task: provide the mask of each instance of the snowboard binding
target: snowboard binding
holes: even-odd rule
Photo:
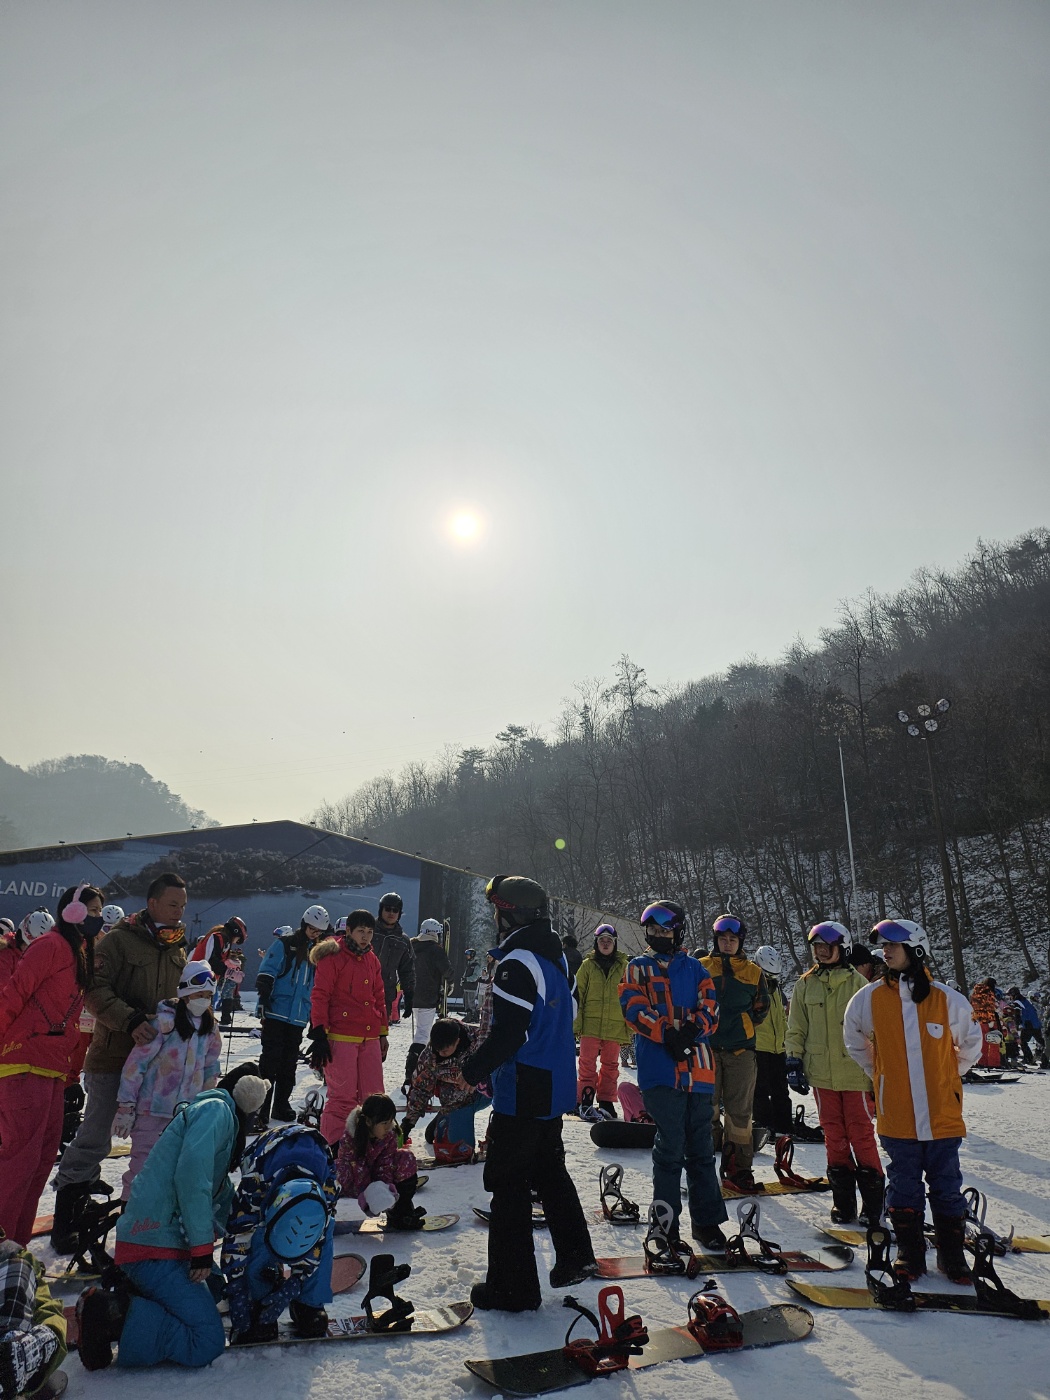
[[[824,1131],[818,1126],[814,1128],[806,1124],[804,1104],[797,1104],[791,1136],[802,1142],[824,1142]]]
[[[673,1210],[665,1201],[653,1201],[649,1211],[647,1233],[643,1242],[646,1273],[658,1275],[675,1275],[695,1278],[700,1268],[700,1262],[689,1247],[678,1237],[674,1224]]]
[[[783,1261],[781,1246],[774,1242],[763,1239],[760,1233],[761,1208],[758,1201],[742,1201],[737,1206],[738,1232],[727,1240],[725,1251],[726,1258],[745,1261],[766,1272],[777,1274],[786,1274],[788,1265]],[[749,1248],[750,1242],[758,1248]]]
[[[870,1296],[877,1305],[890,1310],[912,1312],[916,1307],[916,1302],[907,1278],[895,1273],[890,1259],[891,1237],[889,1231],[880,1225],[871,1225],[867,1232],[867,1242],[868,1256],[865,1268],[865,1278]]]
[[[1015,1227],[1011,1227],[1008,1235],[1000,1236],[986,1225],[987,1203],[987,1196],[976,1187],[965,1187],[962,1193],[966,1208],[966,1229],[967,1241],[972,1248],[977,1237],[987,1235],[994,1241],[994,1254],[1002,1256],[1014,1250],[1013,1242]]]
[[[106,1245],[108,1234],[116,1225],[123,1211],[124,1205],[123,1201],[97,1200],[91,1199],[85,1205],[79,1218],[77,1244],[71,1259],[71,1267],[82,1273],[96,1273],[104,1278],[108,1272],[116,1268],[113,1257],[107,1252]]]
[[[609,1164],[601,1168],[599,1180],[601,1208],[606,1221],[615,1225],[634,1225],[640,1222],[640,1208],[638,1204],[630,1201],[622,1194],[623,1167],[619,1164]]]
[[[742,1348],[744,1342],[743,1327],[739,1314],[718,1292],[715,1279],[709,1279],[705,1285],[690,1297],[688,1304],[688,1330],[705,1352],[736,1350]]]
[[[581,1120],[592,1123],[599,1123],[610,1121],[613,1115],[609,1114],[606,1110],[599,1107],[595,1101],[595,1091],[593,1086],[588,1086],[583,1092],[577,1111],[578,1116]]]
[[[320,1089],[312,1088],[305,1094],[304,1105],[297,1117],[300,1124],[319,1130],[321,1117],[325,1104],[325,1095]]]
[[[1024,1320],[1040,1320],[1048,1316],[1035,1300],[1023,1298],[1006,1288],[994,1269],[995,1237],[990,1231],[976,1235],[973,1241],[974,1263],[972,1273],[975,1292],[981,1303],[998,1311],[1005,1312]]]
[[[563,1356],[590,1376],[606,1375],[627,1369],[631,1355],[640,1355],[650,1338],[640,1315],[625,1316],[625,1306],[622,1288],[614,1285],[602,1288],[599,1294],[597,1315],[568,1295],[562,1305],[578,1313],[566,1333]],[[589,1321],[596,1331],[596,1340],[571,1339],[573,1331],[582,1319]]]
[[[374,1333],[387,1333],[406,1332],[411,1330],[414,1310],[412,1303],[397,1296],[396,1285],[409,1277],[412,1268],[409,1264],[395,1265],[393,1254],[376,1254],[371,1261],[368,1290],[363,1300],[363,1304],[367,1319],[367,1331]],[[378,1298],[386,1301],[390,1305],[377,1313],[373,1306],[373,1301]]]
[[[808,1190],[812,1190],[822,1184],[820,1178],[805,1178],[793,1170],[794,1142],[792,1135],[784,1134],[776,1139],[774,1170],[782,1184]]]

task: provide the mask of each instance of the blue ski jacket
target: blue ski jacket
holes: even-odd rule
[[[260,997],[260,1006],[266,1017],[303,1027],[310,1022],[310,1005],[315,972],[315,968],[309,957],[309,943],[302,959],[297,958],[298,940],[306,937],[298,932],[276,939],[263,958],[257,976],[256,987]]]

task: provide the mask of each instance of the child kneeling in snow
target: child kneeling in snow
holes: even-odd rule
[[[122,1179],[122,1200],[128,1199],[132,1183],[160,1135],[172,1120],[177,1107],[218,1083],[221,1048],[221,1040],[211,1007],[216,987],[215,973],[207,962],[187,962],[182,971],[176,1000],[160,1002],[151,1023],[158,1033],[152,1040],[133,1049],[125,1063],[118,1091],[118,1111],[113,1121],[113,1135],[119,1138],[131,1137],[132,1150],[129,1165]]]
[[[483,1040],[480,1031],[450,1017],[437,1020],[431,1030],[429,1042],[418,1060],[402,1124],[402,1131],[406,1141],[419,1119],[427,1112],[431,1096],[437,1095],[441,1110],[426,1135],[432,1140],[436,1162],[471,1162],[474,1158],[476,1139],[474,1117],[477,1112],[491,1106],[491,1095],[466,1084],[462,1078],[462,1065]]]
[[[411,1204],[418,1185],[416,1161],[412,1152],[398,1148],[396,1108],[392,1100],[384,1094],[371,1094],[362,1105],[351,1112],[338,1152],[337,1173],[341,1196],[356,1197],[361,1208],[370,1216],[386,1212],[388,1229],[420,1229],[426,1214]]]
[[[6,1398],[34,1392],[60,1366],[66,1355],[66,1323],[61,1302],[53,1299],[44,1278],[44,1267],[16,1242],[7,1239],[0,1230],[0,1395]]]
[[[262,1134],[253,1143],[241,1163],[241,1176],[222,1247],[221,1266],[225,1278],[233,1345],[277,1340],[279,1315],[288,1307],[296,1336],[317,1338],[327,1334],[329,1319],[324,1306],[332,1301],[331,1281],[334,1237],[334,1213],[339,1194],[334,1158],[328,1145],[317,1129],[294,1123]]]

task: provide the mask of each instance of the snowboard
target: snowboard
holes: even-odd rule
[[[771,1274],[784,1274],[790,1269],[803,1272],[825,1272],[845,1269],[854,1259],[853,1249],[840,1243],[817,1251],[813,1254],[797,1251],[784,1251],[776,1264],[759,1264],[750,1258],[746,1260],[719,1255],[695,1253],[687,1274],[651,1273],[647,1268],[644,1254],[630,1256],[598,1259],[597,1277],[606,1280],[618,1280],[640,1278],[667,1278],[672,1280],[709,1274],[722,1274],[736,1272],[753,1272]]]
[[[352,1290],[368,1270],[367,1261],[360,1255],[352,1253],[334,1256],[332,1264],[331,1285],[333,1293],[337,1295]]]
[[[821,1233],[845,1244],[863,1248],[866,1244],[866,1232],[860,1229],[832,1226],[826,1227],[820,1226]],[[1011,1239],[1007,1253],[1050,1253],[1050,1237],[1015,1237]],[[930,1230],[926,1235],[930,1238]]]
[[[532,1229],[539,1229],[546,1228],[547,1222],[542,1207],[534,1204],[532,1212]],[[474,1214],[487,1226],[491,1220],[491,1210],[482,1208],[474,1207]]]
[[[855,1288],[828,1286],[808,1281],[789,1278],[785,1282],[798,1294],[819,1306],[840,1309],[867,1309],[886,1312],[895,1311],[882,1307],[873,1300],[866,1288]],[[938,1293],[913,1291],[916,1311],[932,1311],[1015,1318],[1014,1313],[985,1304],[973,1293]],[[1038,1305],[1043,1313],[1044,1320],[1050,1318],[1050,1300],[1038,1300]]]
[[[37,1216],[34,1222],[31,1234],[31,1238],[38,1238],[49,1235],[53,1227],[54,1218],[52,1214]]]
[[[638,1149],[651,1150],[654,1144],[657,1128],[655,1123],[625,1122],[621,1120],[611,1120],[590,1125],[590,1138],[597,1147],[617,1150],[622,1149]]]
[[[483,1164],[485,1154],[481,1153],[471,1162],[453,1162],[437,1161],[434,1157],[416,1154],[417,1169],[428,1172],[438,1169],[449,1168],[455,1168],[465,1166]]]
[[[460,1218],[458,1214],[449,1214],[429,1215],[425,1217],[420,1230],[394,1230],[389,1232],[408,1235],[422,1232],[426,1233],[444,1230],[457,1224]],[[384,1216],[373,1216],[365,1219],[357,1225],[356,1233],[360,1235],[371,1234],[385,1234],[388,1229]]]
[[[810,1185],[790,1185],[777,1180],[756,1183],[758,1188],[757,1192],[738,1191],[723,1181],[720,1183],[723,1199],[742,1199],[759,1195],[766,1197],[817,1192],[825,1192],[830,1190],[830,1182],[825,1178],[818,1178]]]
[[[492,1360],[467,1360],[464,1364],[477,1377],[506,1395],[531,1396],[550,1393],[586,1384],[593,1378],[565,1356],[562,1347],[549,1350]],[[813,1329],[813,1316],[805,1309],[789,1303],[762,1308],[741,1314],[745,1350],[804,1340]],[[676,1360],[687,1360],[707,1354],[685,1327],[653,1329],[641,1354],[629,1357],[627,1370],[634,1371]],[[717,1352],[718,1356],[731,1356],[732,1352]]]

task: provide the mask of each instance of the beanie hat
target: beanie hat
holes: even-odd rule
[[[181,999],[196,996],[213,996],[217,987],[217,980],[213,970],[207,961],[188,961],[182,969],[177,994]]]
[[[239,1110],[246,1115],[254,1114],[262,1105],[271,1087],[270,1081],[253,1074],[241,1076],[230,1092]]]

